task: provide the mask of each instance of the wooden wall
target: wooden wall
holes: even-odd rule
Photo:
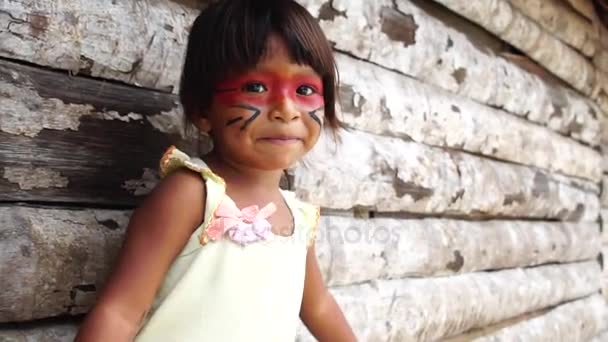
[[[304,165],[290,170],[297,195],[323,207],[317,250],[324,275],[361,341],[489,340],[581,341],[608,335],[608,308],[605,301],[608,278],[601,255],[608,247],[604,222],[608,216],[606,147],[608,143],[605,57],[608,45],[596,24],[567,2],[503,0],[487,2],[404,0],[301,0],[332,40],[340,71],[340,112],[350,130],[342,132],[340,145],[323,138]],[[200,5],[188,0],[72,1],[15,0],[1,4],[0,14],[0,92],[0,318],[1,341],[67,341],[73,338],[79,320],[93,303],[120,246],[130,211],[157,182],[157,160],[170,143],[194,152],[208,147],[193,134],[185,135],[176,93],[187,33]],[[304,328],[300,329],[298,340],[312,340]]]

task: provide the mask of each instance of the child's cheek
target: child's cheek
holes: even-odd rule
[[[305,111],[312,111],[324,106],[324,98],[320,95],[315,94],[308,96],[296,96],[293,100],[296,104],[300,108]]]

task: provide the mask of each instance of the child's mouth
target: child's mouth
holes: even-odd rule
[[[281,136],[277,136],[275,137],[265,137],[260,139],[261,141],[279,145],[284,145],[296,143],[302,140],[296,137]]]

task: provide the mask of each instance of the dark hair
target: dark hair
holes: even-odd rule
[[[221,0],[210,5],[202,11],[193,24],[190,34],[182,75],[179,94],[187,120],[191,121],[209,109],[211,105],[214,87],[217,83],[233,73],[243,72],[254,67],[264,55],[269,35],[274,32],[283,39],[295,63],[311,66],[322,78],[326,125],[334,131],[342,125],[337,118],[335,108],[338,78],[337,70],[331,47],[318,23],[305,8],[292,0]]]

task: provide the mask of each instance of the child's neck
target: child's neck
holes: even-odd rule
[[[213,172],[217,174],[225,180],[228,184],[236,186],[245,186],[251,190],[260,190],[277,189],[283,174],[283,170],[263,170],[250,167],[238,163],[227,158],[224,158],[216,153],[212,152],[206,156],[205,160]]]

